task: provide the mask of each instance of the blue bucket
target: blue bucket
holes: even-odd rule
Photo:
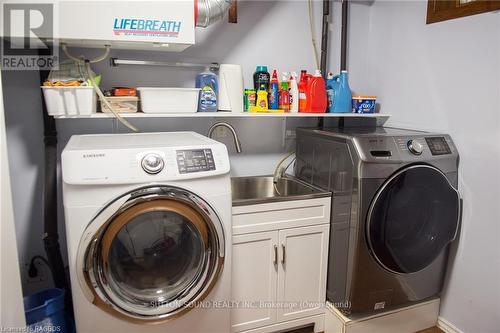
[[[64,289],[51,288],[53,289],[47,289],[24,298],[24,304],[26,321],[28,326],[29,332],[59,332],[64,333],[69,332],[65,316],[65,310]]]

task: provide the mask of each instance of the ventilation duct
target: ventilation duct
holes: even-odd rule
[[[195,7],[197,7],[196,26],[205,28],[223,18],[225,13],[226,13],[232,4],[232,0],[195,0]]]

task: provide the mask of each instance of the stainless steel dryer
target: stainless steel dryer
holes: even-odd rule
[[[461,200],[457,189],[458,153],[449,135],[381,127],[377,128],[305,129],[297,129],[297,177],[313,185],[332,191],[332,207],[330,245],[327,290],[327,299],[348,315],[380,311],[427,299],[439,294],[442,289],[447,263],[449,245],[456,238],[461,214]]]

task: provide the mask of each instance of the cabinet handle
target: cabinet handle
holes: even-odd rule
[[[285,264],[286,258],[285,260],[286,255],[286,251],[285,246],[284,244],[281,244],[282,250],[282,256],[281,263],[284,264]]]
[[[277,265],[278,261],[278,248],[276,244],[272,247],[274,247],[274,259],[273,261],[274,265]]]

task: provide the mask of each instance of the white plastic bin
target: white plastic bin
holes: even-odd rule
[[[47,108],[48,114],[53,116],[64,115],[89,115],[96,112],[97,101],[97,97],[94,91],[93,87],[84,86],[70,87],[54,87],[42,86],[42,88]]]
[[[199,94],[200,88],[162,88],[140,87],[136,89],[139,91],[142,108],[143,113],[192,113],[197,111]]]

